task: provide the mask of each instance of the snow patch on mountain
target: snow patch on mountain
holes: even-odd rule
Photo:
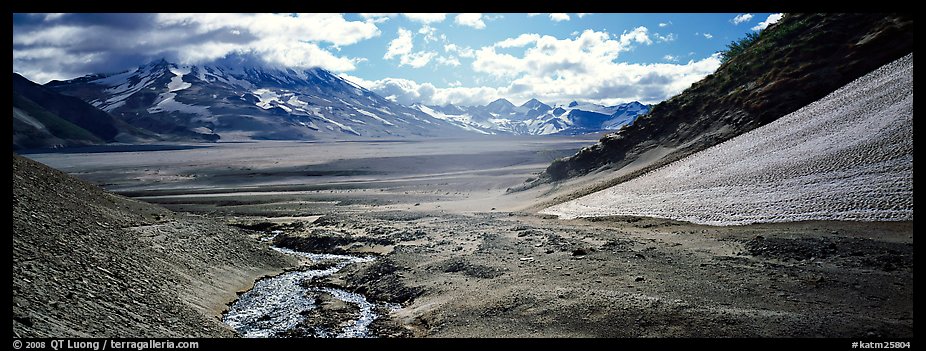
[[[210,116],[209,107],[207,106],[197,106],[185,104],[175,100],[177,93],[163,93],[159,95],[159,101],[153,106],[147,109],[147,113],[178,112],[192,114],[200,116]]]
[[[269,89],[257,89],[251,92],[253,94],[259,98],[259,100],[256,105],[264,109],[269,109],[274,107],[274,102],[278,104],[281,103],[280,97],[281,96],[274,91]]]
[[[381,122],[385,125],[390,126],[394,126],[396,125],[392,123],[387,120],[384,119],[371,112],[361,109],[358,108],[356,111],[361,114],[372,118]]]
[[[190,73],[191,69],[188,67],[170,67],[169,71],[175,75],[172,77],[170,83],[168,83],[168,92],[172,92],[171,93],[186,89],[193,85],[190,83],[184,82],[182,78],[186,75]]]
[[[119,107],[124,105],[127,98],[147,87],[153,83],[157,77],[151,74],[151,67],[146,67],[145,71],[136,70],[129,74],[118,74],[108,77],[92,81],[89,83],[111,86],[103,91],[110,97],[104,99],[96,100],[91,102],[92,105],[105,111],[110,112]],[[137,77],[137,81],[133,82],[133,78]]]
[[[361,134],[350,127],[330,119],[326,117],[320,112],[320,108],[313,108],[311,111],[314,117],[321,119],[321,120],[336,126],[341,130],[355,135],[360,136]],[[329,126],[329,130],[333,130],[330,128]]]
[[[481,128],[475,127],[471,116],[467,114],[457,115],[453,115],[438,111],[425,105],[417,104],[412,106],[414,108],[435,118],[447,121],[466,130],[488,135],[489,134],[496,134]]]

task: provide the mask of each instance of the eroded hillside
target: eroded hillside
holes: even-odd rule
[[[912,51],[913,45],[913,20],[909,16],[890,14],[788,14],[779,22],[763,31],[756,42],[723,64],[718,70],[674,97],[655,106],[650,113],[637,119],[634,124],[619,132],[606,135],[597,144],[584,148],[575,155],[553,162],[532,185],[579,176],[601,169],[619,169],[633,162],[649,151],[657,149],[671,150],[639,170],[572,194],[573,198],[612,186],[754,129],[805,106],[853,80]]]

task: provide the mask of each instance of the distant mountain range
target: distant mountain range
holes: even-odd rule
[[[566,105],[548,105],[534,98],[517,107],[506,99],[498,99],[484,106],[461,107],[450,104],[442,106],[427,106],[418,104],[413,107],[436,118],[442,119],[464,128],[493,134],[504,133],[524,135],[577,134],[617,130],[626,125],[632,124],[637,117],[648,112],[650,107],[637,102],[633,102],[612,106],[605,106],[574,101]]]
[[[106,75],[97,74],[66,81],[51,81],[46,86],[63,94],[75,96],[133,125],[159,133],[190,131],[207,137],[214,135],[226,140],[275,139],[284,140],[340,139],[347,137],[394,137],[462,135],[467,133],[454,125],[407,107],[397,104],[321,69],[296,70],[226,62],[219,64],[198,66],[180,65],[161,60],[121,73]]]
[[[483,134],[542,135],[555,134],[579,134],[618,129],[633,122],[636,117],[647,112],[649,107],[636,102],[613,106],[604,106],[576,102],[563,106],[551,106],[533,99],[517,107],[503,98],[483,106],[404,106],[319,68],[300,70],[270,67],[229,58],[209,65],[179,65],[162,59],[122,72],[111,74],[94,74],[66,81],[51,81],[43,86],[33,83],[14,72],[14,148],[71,146],[115,142],[131,143],[152,140],[214,141],[219,140],[325,140],[361,138],[448,137]]]

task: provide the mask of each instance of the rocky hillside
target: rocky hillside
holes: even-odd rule
[[[582,149],[576,155],[553,162],[532,185],[562,180],[600,170],[617,170],[633,162],[651,150],[672,150],[637,171],[584,190],[582,195],[603,189],[717,144],[766,124],[815,101],[853,80],[913,51],[913,18],[905,15],[887,14],[788,14],[776,24],[763,31],[755,42],[720,66],[718,70],[671,99],[655,105],[650,113],[640,117],[630,126],[604,137],[596,144]]]
[[[13,154],[13,266],[12,270],[13,332],[15,337],[226,337],[236,335],[217,318],[226,305],[237,297],[235,292],[248,289],[256,278],[279,271],[290,264],[288,260],[237,229],[197,217],[173,213],[163,208],[108,193],[92,185],[30,160]]]

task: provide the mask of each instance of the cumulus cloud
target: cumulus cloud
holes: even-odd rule
[[[13,70],[41,83],[53,79],[67,79],[90,73],[121,71],[146,61],[163,57],[184,64],[204,63],[232,55],[250,55],[262,59],[265,63],[299,68],[320,67],[340,72],[353,70],[361,59],[342,56],[332,53],[329,49],[354,44],[381,34],[373,20],[349,21],[339,14],[172,14],[14,14],[13,39]]]
[[[777,14],[772,14],[767,17],[766,20],[761,22],[757,25],[751,28],[753,31],[757,31],[762,30],[768,27],[768,26],[777,22],[783,17],[783,13],[775,13]]]
[[[358,15],[371,22],[376,24],[383,23],[399,15],[396,13],[359,13]]]
[[[672,22],[670,21],[666,22],[662,22],[658,23],[658,26],[661,27],[666,27],[672,24]]]
[[[473,64],[474,71],[488,73],[498,76],[514,76],[527,72],[539,72],[546,75],[570,75],[591,70],[594,66],[612,61],[617,58],[620,52],[630,50],[634,44],[651,44],[652,40],[648,36],[646,27],[638,27],[630,31],[626,31],[615,40],[610,33],[586,30],[574,39],[559,39],[552,36],[526,33],[513,38],[509,38],[477,50]],[[513,48],[515,47],[526,47],[523,57],[516,57],[510,54],[497,52],[497,49]]]
[[[423,103],[429,105],[443,105],[449,103],[460,105],[482,105],[502,97],[516,102],[536,98],[548,103],[567,103],[573,100],[582,100],[605,104],[613,104],[631,101],[654,103],[675,95],[706,75],[714,72],[720,63],[718,55],[677,64],[678,56],[667,55],[662,58],[670,62],[649,64],[617,62],[620,54],[640,45],[648,45],[652,42],[645,27],[638,27],[618,35],[589,30],[571,38],[560,39],[552,36],[526,33],[474,50],[473,70],[501,78],[502,85],[466,87],[456,84],[445,87],[437,87],[432,84],[397,78],[389,78],[373,81],[353,80],[364,87],[403,104]],[[456,53],[462,51],[456,44],[445,44],[445,53]],[[510,54],[508,49],[524,49],[522,54]]]
[[[448,53],[455,53],[457,56],[462,57],[471,58],[475,56],[475,52],[472,48],[468,47],[461,47],[453,43],[449,43],[444,45],[444,51]]]
[[[636,28],[629,32],[625,31],[620,37],[620,43],[628,48],[631,43],[640,43],[648,45],[652,44],[652,40],[648,37],[648,28],[641,26]]]
[[[558,22],[563,21],[568,21],[570,20],[570,16],[568,14],[564,13],[551,13],[550,12],[549,17],[552,21]]]
[[[439,56],[435,59],[438,64],[457,67],[461,65],[460,61],[455,57],[453,56]]]
[[[753,17],[753,15],[751,14],[748,13],[744,14],[740,14],[736,16],[732,19],[730,20],[734,25],[738,25],[742,23],[750,21]]]
[[[427,24],[436,22],[440,22],[444,21],[446,17],[446,13],[404,13],[403,15],[411,20]]]
[[[341,76],[394,101],[408,105],[419,103],[429,105],[444,105],[450,103],[462,106],[484,105],[498,98],[506,98],[513,101],[524,101],[535,97],[547,103],[567,103],[574,100],[581,100],[610,105],[632,101],[651,103],[662,101],[680,92],[705,76],[715,71],[720,64],[717,54],[698,61],[690,61],[684,64],[672,63],[643,64],[615,63],[601,67],[597,71],[571,76],[554,78],[531,74],[525,74],[511,81],[507,86],[495,87],[482,86],[464,87],[455,82],[444,88],[439,88],[430,83],[419,83],[412,80],[397,78],[387,78],[373,81],[365,80],[343,74]]]
[[[486,26],[482,18],[482,13],[461,13],[455,17],[455,23],[462,25],[471,27],[477,29],[484,29]]]
[[[586,16],[591,15],[591,13],[576,13],[577,17],[582,18]]]
[[[406,65],[415,68],[419,68],[428,64],[437,54],[429,51],[413,52],[413,35],[411,31],[403,28],[399,28],[397,37],[388,44],[387,50],[383,58],[388,59],[399,58],[399,66]]]
[[[713,37],[713,35],[709,33],[702,33],[703,34],[701,35],[707,39],[712,39]]]
[[[398,36],[390,42],[387,48],[387,51],[384,56],[385,59],[391,59],[395,57],[410,54],[413,48],[412,33],[408,30],[400,27],[397,32]]]
[[[379,80],[367,80],[341,73],[342,77],[391,100],[406,105],[418,104],[435,105],[444,105],[451,103],[462,106],[482,105],[502,97],[505,89],[489,87],[465,87],[459,86],[459,82],[450,83],[448,88],[438,88],[430,83],[421,83],[411,80],[399,78],[387,78]]]
[[[664,42],[670,42],[674,41],[678,38],[677,37],[674,33],[670,33],[666,35],[662,35],[658,33],[654,33],[654,37],[656,38],[656,41],[661,43]]]
[[[418,34],[423,35],[425,42],[437,41],[438,39],[437,32],[436,28],[429,25],[425,24],[418,30]]]

